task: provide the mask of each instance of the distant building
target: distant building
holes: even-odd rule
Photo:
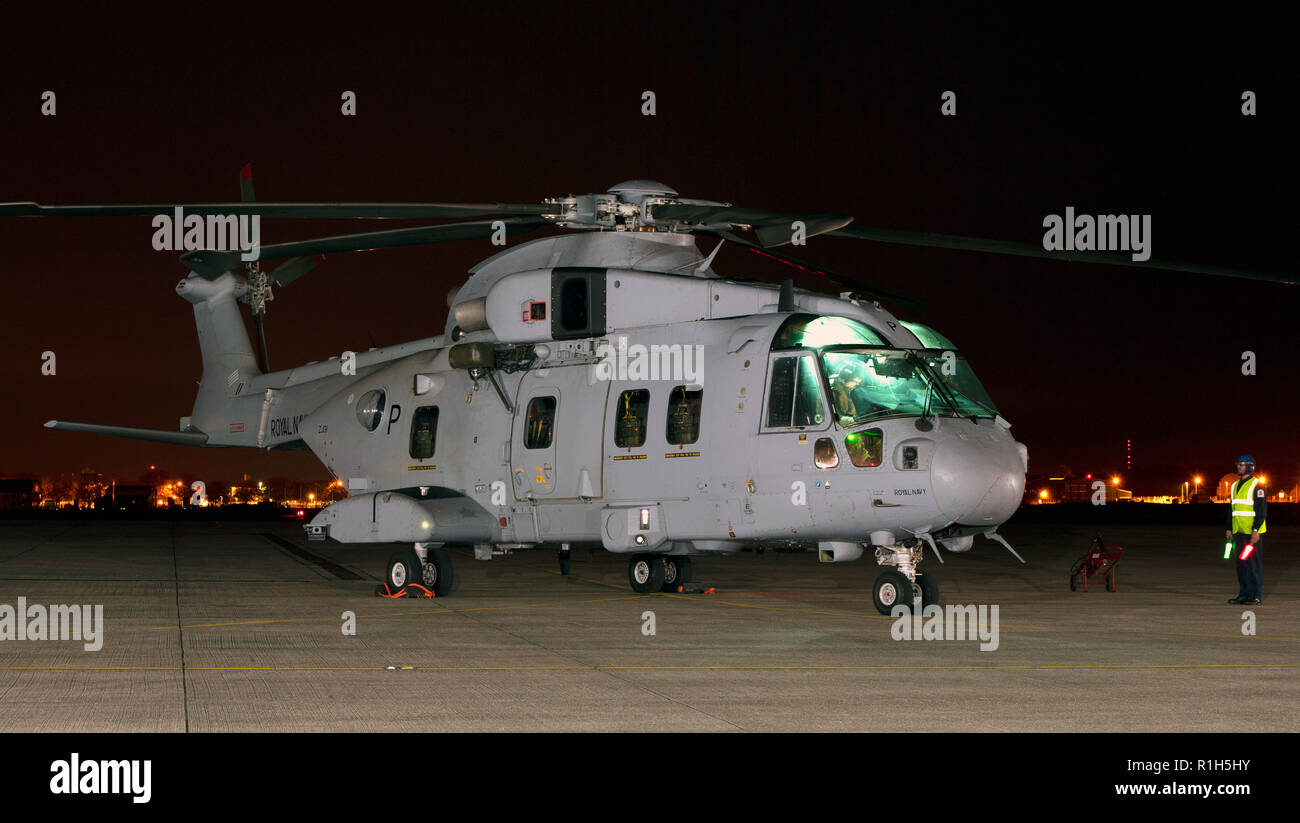
[[[1113,482],[1106,482],[1103,478],[1086,475],[1081,477],[1077,476],[1054,476],[1031,478],[1027,480],[1023,502],[1027,505],[1035,505],[1061,503],[1091,503],[1097,490],[1094,484],[1101,483],[1104,490],[1104,498],[1106,503],[1132,499],[1132,491],[1121,488]]]
[[[114,510],[123,510],[134,511],[145,510],[151,507],[155,498],[155,491],[153,486],[145,484],[114,484],[99,502],[99,507]]]
[[[36,481],[31,479],[1,479],[0,484],[0,510],[13,510],[30,508],[39,504],[41,495]]]
[[[1214,496],[1215,501],[1224,502],[1230,500],[1232,486],[1236,483],[1239,478],[1237,474],[1231,473],[1222,476],[1216,485]]]

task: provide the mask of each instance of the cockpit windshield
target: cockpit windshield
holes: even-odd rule
[[[821,351],[821,363],[829,385],[833,411],[841,425],[852,425],[878,418],[903,415],[946,415],[993,417],[996,412],[979,382],[963,360],[944,361],[942,353],[923,352],[917,353],[901,350],[834,347]],[[951,370],[957,373],[946,377],[938,368],[946,365]]]
[[[772,350],[815,350],[830,392],[833,415],[843,425],[853,425],[877,418],[893,416],[950,415],[966,417],[996,417],[997,409],[965,358],[958,354],[950,340],[928,326],[906,322],[902,323],[922,343],[922,350],[894,349],[881,333],[858,321],[847,317],[798,314],[789,317],[774,336]],[[781,425],[788,425],[786,405],[779,405]]]
[[[834,414],[842,425],[849,425],[880,417],[903,415],[920,415],[930,413],[952,413],[945,395],[932,389],[934,380],[914,356],[903,350],[859,350],[824,350],[821,354],[822,365],[829,385]]]
[[[917,353],[934,373],[941,379],[956,403],[958,411],[962,416],[993,417],[999,414],[996,407],[966,359],[950,350],[944,351],[927,350]]]

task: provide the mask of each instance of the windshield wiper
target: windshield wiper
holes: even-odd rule
[[[945,386],[953,396],[955,401],[959,397],[966,400],[971,404],[982,410],[991,418],[995,418],[998,416],[996,411],[990,408],[983,403],[957,388],[945,383]],[[969,415],[973,421],[976,417],[973,412]]]
[[[928,385],[926,405],[927,414],[923,416],[923,420],[928,414],[931,394],[937,390],[944,404],[948,406],[951,414],[958,417],[963,416],[959,410],[960,406],[954,389],[938,375],[934,368],[913,352],[908,353],[913,358],[920,374],[924,376]],[[972,414],[971,419],[975,419]]]
[[[917,420],[915,425],[918,430],[925,432],[930,431],[934,428],[934,424],[929,420],[930,414],[931,402],[934,392],[934,382],[927,380],[927,393],[921,417]]]

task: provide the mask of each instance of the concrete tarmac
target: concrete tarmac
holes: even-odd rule
[[[878,570],[872,560],[821,565],[813,553],[695,558],[695,577],[715,594],[636,596],[627,585],[625,560],[604,552],[574,552],[571,576],[562,578],[550,552],[524,552],[486,562],[455,552],[458,589],[446,598],[387,600],[372,595],[393,547],[308,543],[295,523],[47,521],[0,522],[0,604],[101,604],[105,621],[102,650],[87,652],[74,640],[0,640],[0,731],[900,731],[1300,731],[1300,584],[1296,582],[1298,527],[1270,529],[1264,548],[1264,604],[1253,608],[1256,635],[1243,636],[1244,608],[1224,602],[1238,591],[1232,562],[1222,559],[1222,531],[1206,526],[1117,526],[1101,531],[1110,543],[1125,546],[1116,591],[1070,592],[1067,571],[1091,541],[1092,527],[1008,524],[1001,531],[1029,563],[1023,566],[1001,547],[978,537],[972,552],[923,562],[939,578],[943,604],[997,604],[1000,622],[997,650],[981,651],[978,640],[896,640],[869,597]],[[344,635],[342,614],[356,613],[356,636]],[[655,634],[643,634],[645,612],[653,612]],[[285,538],[303,551],[293,553],[266,536]]]

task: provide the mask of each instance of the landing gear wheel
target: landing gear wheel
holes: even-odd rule
[[[678,588],[692,581],[692,568],[690,558],[685,556],[664,556],[665,580],[661,590],[665,592],[677,592]]]
[[[918,572],[912,586],[912,598],[920,598],[922,602],[922,607],[938,604],[939,589],[937,581],[933,574]]]
[[[631,586],[634,591],[642,594],[660,591],[664,585],[666,572],[664,558],[657,555],[636,555],[629,560],[628,575]]]
[[[873,586],[873,601],[878,611],[883,615],[890,615],[895,605],[905,605],[911,607],[912,584],[903,573],[891,570],[883,572],[876,580]]]
[[[560,572],[561,576],[569,576],[571,569],[571,551],[566,549],[562,549],[557,552],[557,556],[559,564]]]
[[[426,561],[423,566],[422,579],[417,581],[435,593],[439,597],[445,597],[451,593],[454,583],[454,569],[451,557],[445,549],[436,547],[428,547],[426,557]]]
[[[418,556],[413,548],[404,548],[393,553],[388,560],[385,580],[390,591],[395,593],[405,587],[408,583],[421,581],[421,564]]]

